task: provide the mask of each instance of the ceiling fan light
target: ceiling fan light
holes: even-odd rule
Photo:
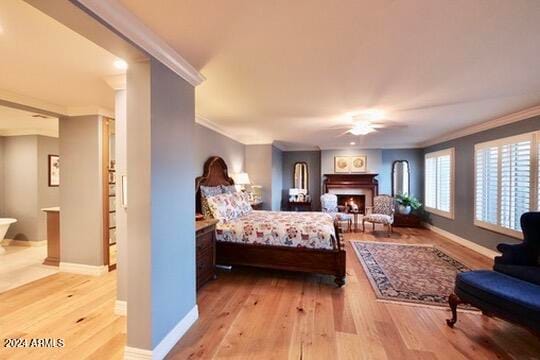
[[[369,124],[361,123],[360,124],[356,124],[351,130],[349,130],[350,133],[357,136],[360,135],[366,135],[370,133],[375,131],[375,129],[371,126]]]

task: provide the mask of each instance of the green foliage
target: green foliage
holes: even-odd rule
[[[405,206],[409,206],[414,210],[415,210],[419,209],[422,205],[417,198],[413,196],[409,196],[408,194],[401,194],[396,196],[396,200],[399,205]]]

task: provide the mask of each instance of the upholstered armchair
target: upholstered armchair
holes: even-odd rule
[[[527,212],[521,216],[520,221],[524,237],[523,243],[514,245],[500,244],[496,247],[503,254],[495,258],[494,271],[484,270],[476,270],[458,273],[456,279],[454,293],[449,296],[449,304],[452,311],[452,318],[447,320],[447,325],[453,327],[457,320],[457,306],[462,303],[468,303],[480,309],[483,313],[498,317],[524,326],[536,333],[540,333],[540,212]]]
[[[373,232],[375,229],[375,224],[383,224],[387,229],[389,236],[392,232],[392,227],[394,220],[395,202],[394,198],[388,195],[374,196],[374,202],[373,206],[369,212],[363,217],[362,222],[362,228],[365,232],[365,222],[369,222],[373,224]]]
[[[514,245],[506,244],[500,244],[496,247],[503,255],[495,257],[494,270],[519,279],[540,285],[540,212],[529,212],[523,214],[520,219],[521,226],[524,238],[523,242]]]
[[[320,197],[322,212],[328,213],[332,215],[339,223],[346,223],[348,231],[351,231],[352,227],[352,223],[353,215],[347,213],[341,212],[338,206],[338,202],[336,194],[325,193]]]

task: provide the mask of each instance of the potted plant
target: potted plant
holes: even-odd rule
[[[419,209],[422,205],[417,198],[413,196],[409,196],[408,194],[401,194],[396,196],[396,201],[398,205],[398,212],[401,214],[406,215],[410,214],[412,210],[416,210]]]

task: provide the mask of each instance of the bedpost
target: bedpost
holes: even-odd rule
[[[337,252],[336,257],[336,272],[334,281],[338,287],[342,287],[345,283],[346,273],[346,254],[344,246],[343,239],[342,230],[337,219],[334,221],[334,225],[336,236],[336,248]]]

